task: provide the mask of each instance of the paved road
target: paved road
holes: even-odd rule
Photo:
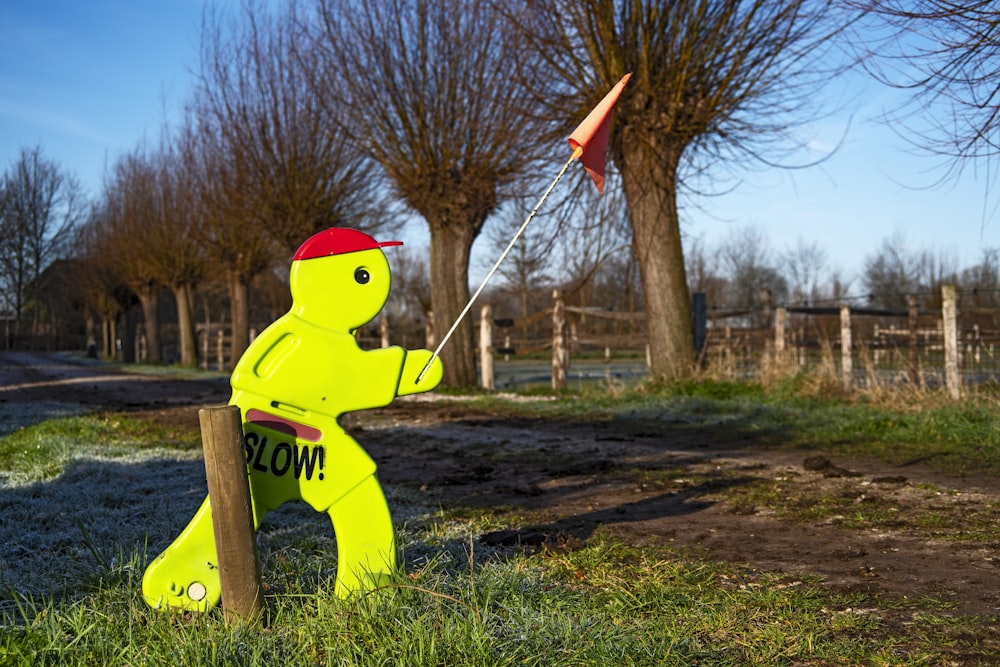
[[[9,403],[44,401],[77,404],[94,408],[141,409],[222,403],[226,402],[230,395],[228,376],[214,374],[206,377],[180,380],[163,374],[126,372],[114,365],[74,358],[62,353],[20,352],[0,352],[0,402]]]

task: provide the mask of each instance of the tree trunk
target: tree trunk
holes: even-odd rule
[[[174,286],[174,293],[176,304],[179,329],[180,349],[180,365],[187,367],[193,367],[197,365],[197,354],[193,310],[193,287],[187,284]]]
[[[232,325],[230,355],[228,362],[228,369],[233,370],[237,362],[249,345],[249,283],[237,272],[231,272],[229,277],[228,286],[229,293]]]
[[[145,361],[155,364],[162,362],[158,313],[158,296],[156,287],[137,293],[142,309],[147,351]]]
[[[430,252],[431,256],[430,275],[432,310],[434,314],[435,330],[440,341],[467,303],[470,295],[468,284],[468,270],[471,248],[476,232],[474,226],[457,224],[431,224]],[[440,354],[444,369],[444,384],[453,387],[474,386],[476,381],[473,322],[466,316]]]
[[[116,337],[117,333],[116,328],[117,315],[112,315],[102,317],[102,358],[106,360],[113,360],[116,355]]]
[[[643,291],[650,356],[651,372],[655,380],[668,381],[690,376],[695,369],[695,357],[691,300],[687,283],[676,202],[676,169],[679,152],[666,164],[654,158],[655,152],[637,140],[635,146],[626,151],[621,166],[623,185],[631,216],[634,249],[638,260]]]

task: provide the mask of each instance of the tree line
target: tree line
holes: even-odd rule
[[[231,15],[209,5],[203,13],[197,74],[180,122],[114,159],[94,201],[83,201],[75,181],[37,147],[23,149],[4,174],[0,211],[5,309],[18,332],[36,331],[55,316],[43,274],[57,257],[69,261],[59,293],[100,324],[108,342],[132,303],[141,306],[150,362],[160,360],[159,325],[162,295],[173,294],[181,364],[195,364],[194,315],[196,297],[221,291],[229,310],[233,360],[250,343],[251,286],[287,270],[288,258],[307,236],[328,226],[355,226],[379,238],[397,234],[404,222],[422,218],[430,235],[429,263],[402,252],[395,260],[397,284],[408,286],[392,307],[415,317],[433,313],[435,327],[446,329],[468,300],[471,247],[490,221],[491,234],[503,238],[527,206],[524,195],[549,177],[554,149],[624,72],[634,73],[617,106],[609,150],[611,188],[621,196],[597,199],[580,180],[546,216],[505,271],[508,285],[517,286],[521,312],[545,281],[568,281],[577,289],[610,289],[625,307],[645,310],[653,376],[674,379],[694,369],[690,293],[719,283],[695,242],[683,248],[678,198],[698,196],[690,187],[710,165],[781,164],[800,148],[794,129],[815,117],[821,86],[847,68],[862,62],[887,83],[904,86],[856,42],[861,25],[870,20],[896,36],[930,20],[948,36],[970,22],[989,20],[970,11],[947,26],[927,0],[919,13],[891,2],[831,2],[810,0],[636,0],[514,0],[502,3],[453,0],[304,0],[277,7],[247,0]],[[817,288],[815,248],[804,246],[787,258],[785,275],[760,257],[748,257],[750,237],[717,255],[731,275],[725,299],[752,299],[761,286],[812,299]],[[466,321],[442,353],[448,385],[474,384],[473,323]],[[963,77],[962,70],[936,68],[927,82]],[[893,56],[924,64],[927,54],[918,50]],[[557,246],[567,259],[556,276],[551,257]]]

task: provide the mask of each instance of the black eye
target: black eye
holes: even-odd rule
[[[363,268],[357,268],[354,274],[354,278],[357,283],[363,285],[369,282],[371,277],[369,272]]]

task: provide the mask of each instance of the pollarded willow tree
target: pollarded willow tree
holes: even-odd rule
[[[200,237],[200,227],[203,220],[197,200],[196,172],[187,168],[191,161],[187,158],[196,147],[196,138],[190,128],[182,128],[171,142],[164,141],[157,152],[150,157],[155,171],[154,194],[156,205],[147,224],[151,227],[151,257],[160,281],[173,292],[177,315],[180,355],[179,364],[194,367],[197,363],[196,336],[194,318],[194,292],[207,273],[207,261],[205,249]]]
[[[88,333],[99,334],[101,341],[101,358],[114,359],[117,353],[116,342],[119,338],[119,323],[132,298],[131,292],[116,270],[114,240],[111,236],[108,201],[105,196],[92,204],[87,221],[75,235],[75,250],[80,269],[74,274],[75,284],[71,287],[79,299],[88,321],[95,320],[99,323],[96,332],[88,323]]]
[[[351,4],[333,0],[317,0],[314,39],[310,50],[319,57],[315,62],[317,90],[331,109],[340,109],[358,141],[381,166],[390,186],[407,207],[425,219],[430,231],[430,275],[432,307],[436,331],[445,332],[469,299],[468,272],[471,248],[489,215],[512,193],[511,186],[530,164],[537,149],[537,96],[511,71],[515,56],[522,48],[504,13],[490,3],[461,0],[359,0]],[[472,322],[467,318],[442,351],[446,384],[458,386],[475,384]]]
[[[154,149],[139,147],[119,158],[105,182],[101,196],[94,208],[82,239],[87,291],[85,301],[104,318],[113,311],[118,281],[123,281],[137,296],[142,306],[147,346],[147,361],[161,362],[159,299],[162,288],[169,288],[174,294],[177,313],[180,364],[193,367],[197,362],[193,313],[193,292],[205,275],[205,254],[198,235],[199,220],[194,199],[194,174],[181,157],[190,134],[181,133],[174,144],[165,139]]]
[[[720,163],[740,164],[786,156],[795,143],[795,124],[816,119],[815,93],[845,59],[831,56],[836,37],[854,18],[845,7],[822,0],[521,0],[512,11],[531,17],[521,22],[526,47],[543,58],[546,66],[529,70],[545,94],[551,116],[567,118],[566,132],[627,72],[634,73],[616,107],[609,154],[619,170],[631,217],[632,239],[640,269],[654,378],[672,380],[692,373],[695,359],[690,296],[686,278],[677,199],[689,180]]]
[[[105,240],[104,260],[112,264],[115,272],[138,298],[142,308],[147,354],[146,360],[153,364],[162,361],[160,338],[159,295],[164,285],[156,262],[157,244],[157,226],[151,222],[157,219],[160,203],[157,191],[157,168],[150,152],[141,146],[119,157],[106,177],[101,196],[102,215],[93,220],[103,226],[101,232]]]
[[[207,14],[203,25],[199,79],[189,108],[197,128],[197,149],[191,153],[191,169],[200,174],[199,187],[204,216],[203,232],[210,254],[224,276],[229,290],[233,325],[232,364],[238,359],[249,343],[249,283],[267,268],[289,262],[296,248],[312,234],[326,227],[348,225],[376,234],[384,219],[374,199],[375,184],[369,176],[372,164],[346,139],[340,122],[330,117],[310,84],[307,56],[296,52],[298,23],[294,4],[280,9],[268,9],[265,4],[248,0],[242,4],[237,19],[228,22],[217,14]]]

